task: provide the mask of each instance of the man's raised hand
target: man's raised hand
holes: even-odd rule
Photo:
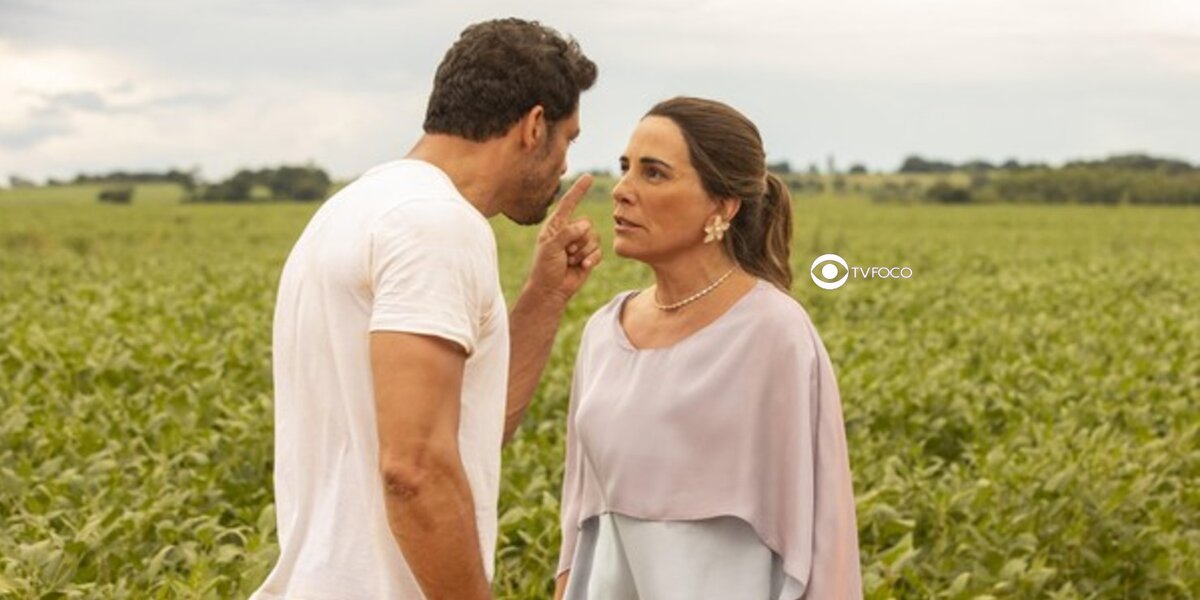
[[[527,285],[556,296],[564,302],[574,295],[601,260],[602,256],[599,237],[591,223],[586,217],[575,219],[572,215],[594,180],[590,174],[582,174],[562,196],[554,210],[539,232],[533,265]]]

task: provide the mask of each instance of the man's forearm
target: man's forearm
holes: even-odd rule
[[[441,468],[432,468],[416,476],[385,477],[385,502],[390,528],[410,568],[427,598],[431,600],[450,599],[491,600],[491,595],[482,559],[471,491],[460,464],[443,464]]]
[[[510,366],[504,438],[505,444],[512,436],[521,422],[544,369],[566,306],[566,299],[553,294],[540,293],[527,287],[517,300],[509,316],[510,332]]]

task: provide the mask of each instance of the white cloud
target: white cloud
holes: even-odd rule
[[[1191,0],[830,0],[798,2],[787,0],[612,0],[583,5],[557,1],[436,3],[357,1],[144,3],[123,1],[0,4],[0,164],[15,172],[40,177],[110,169],[202,165],[207,176],[223,176],[236,167],[313,160],[346,177],[404,152],[417,135],[435,65],[466,23],[510,14],[538,19],[576,37],[601,68],[599,85],[583,99],[584,135],[572,153],[572,167],[612,166],[637,118],[655,101],[677,94],[708,95],[732,103],[760,123],[771,156],[803,164],[836,153],[842,163],[863,159],[875,167],[894,167],[906,152],[938,153],[949,159],[1023,157],[1055,160],[1138,148],[1200,160],[1200,141],[1178,133],[1200,127],[1194,106],[1200,96],[1200,4]]]

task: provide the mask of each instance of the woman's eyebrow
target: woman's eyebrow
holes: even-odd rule
[[[660,159],[653,157],[643,157],[638,161],[642,164],[658,165],[663,167],[667,169],[673,169],[673,167],[668,163]]]

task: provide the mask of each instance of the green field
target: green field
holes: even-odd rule
[[[796,200],[795,293],[824,337],[840,380],[856,490],[864,580],[868,598],[1200,598],[1200,210],[1177,208],[995,205],[962,207],[873,205],[860,198],[804,198]],[[131,206],[99,206],[92,190],[64,189],[0,192],[0,598],[243,598],[262,580],[274,557],[271,469],[270,321],[277,278],[287,252],[315,204],[178,205],[169,189],[139,190]],[[557,500],[562,469],[565,413],[573,353],[586,317],[618,291],[648,284],[647,270],[609,255],[571,306],[535,404],[517,440],[505,450],[497,592],[502,599],[547,598],[559,548]],[[813,258],[834,251],[855,265],[910,266],[910,280],[851,281],[838,291],[820,291],[806,275]],[[496,221],[504,286],[511,300],[524,276],[535,231]],[[609,237],[609,204],[599,197],[582,207]]]

